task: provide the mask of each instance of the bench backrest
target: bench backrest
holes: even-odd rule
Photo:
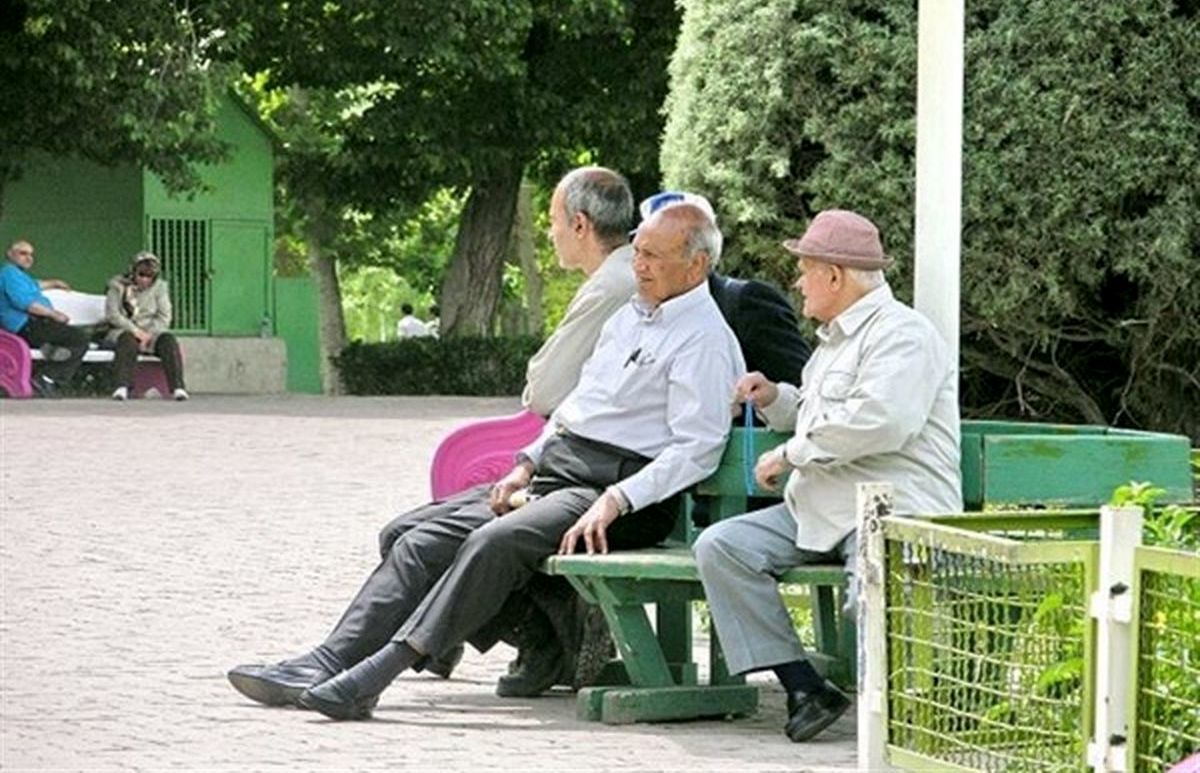
[[[88,326],[100,324],[105,321],[106,296],[63,290],[52,289],[43,291],[55,309],[63,312],[68,316],[70,326]]]

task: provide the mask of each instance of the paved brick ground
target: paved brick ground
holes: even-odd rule
[[[183,405],[151,400],[117,404],[104,400],[0,401],[0,768],[7,770],[311,770],[434,769],[773,771],[854,768],[853,722],[844,718],[822,742],[794,745],[780,735],[784,697],[766,681],[759,714],[747,720],[611,727],[575,720],[573,695],[501,701],[490,690],[512,651],[502,646],[483,656],[471,651],[452,680],[405,674],[385,694],[374,722],[337,725],[296,710],[265,709],[241,699],[226,683],[223,671],[242,661],[272,660],[301,651],[321,639],[376,558],[376,530],[393,514],[427,497],[427,464],[438,439],[463,418],[511,412],[512,400],[201,397]]]

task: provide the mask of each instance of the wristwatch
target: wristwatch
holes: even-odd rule
[[[606,488],[605,494],[611,497],[617,506],[618,516],[622,516],[626,515],[632,511],[632,506],[622,491],[616,485],[612,485]]]

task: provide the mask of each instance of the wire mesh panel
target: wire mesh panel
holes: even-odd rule
[[[975,770],[1034,771],[1077,770],[1083,765],[1091,715],[1091,627],[1085,606],[1095,567],[1095,547],[1078,543],[1038,543],[969,532],[958,528],[889,519],[885,527],[885,583],[887,646],[888,749],[933,763]]]
[[[1138,548],[1136,561],[1140,569],[1135,729],[1134,734],[1135,766],[1137,771],[1160,771],[1200,751],[1200,555],[1174,550]]]
[[[174,317],[172,328],[180,332],[209,332],[209,291],[210,245],[209,220],[150,218],[150,236],[151,250],[161,258],[164,272],[170,284]]]

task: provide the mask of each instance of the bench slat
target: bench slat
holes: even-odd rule
[[[617,551],[602,555],[579,554],[568,556],[553,556],[544,560],[543,568],[544,573],[561,576],[582,576],[653,580],[700,581],[693,555],[687,547],[675,546],[633,551]],[[845,581],[845,567],[829,563],[796,567],[787,571],[779,578],[780,582],[819,585],[842,585]]]

